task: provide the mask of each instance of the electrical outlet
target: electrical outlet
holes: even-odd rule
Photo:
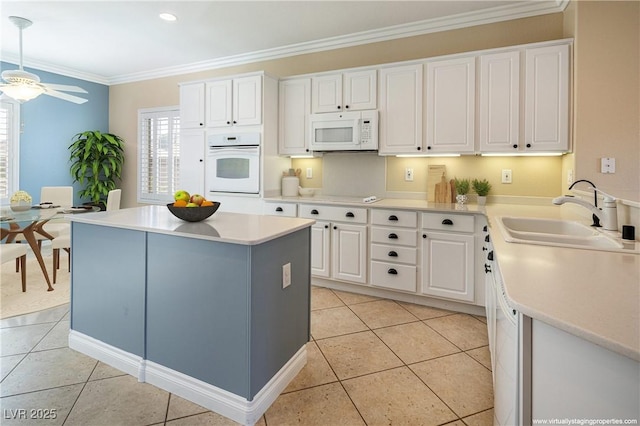
[[[283,289],[291,285],[291,263],[287,263],[282,266],[282,287]]]
[[[414,173],[413,168],[406,168],[405,171],[405,181],[413,181],[414,179]]]
[[[306,169],[306,178],[309,179],[313,178],[313,172],[312,167],[311,169],[310,167]]]
[[[502,169],[502,178],[501,182],[504,184],[508,184],[512,183],[512,170],[510,169]]]
[[[571,185],[573,183],[574,179],[573,169],[568,169],[567,174],[567,185]]]

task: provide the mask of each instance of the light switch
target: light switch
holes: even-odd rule
[[[306,178],[309,179],[313,178],[313,171],[311,167],[310,167],[306,169]]]
[[[606,158],[601,158],[601,173],[605,174],[608,173],[615,173],[615,158],[610,158],[604,157]]]

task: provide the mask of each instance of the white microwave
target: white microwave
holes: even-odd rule
[[[374,110],[314,114],[310,114],[310,150],[315,151],[369,151],[378,149],[378,112]]]

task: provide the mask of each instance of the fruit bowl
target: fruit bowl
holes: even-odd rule
[[[177,207],[172,204],[174,203],[167,204],[167,207],[172,214],[178,218],[185,221],[192,222],[198,222],[208,218],[216,212],[220,206],[220,202],[213,202],[213,206],[187,207]]]

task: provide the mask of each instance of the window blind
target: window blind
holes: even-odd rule
[[[179,181],[180,149],[179,131],[180,127],[179,109],[177,107],[139,110],[139,177],[138,202],[161,203],[173,201],[173,194],[177,190],[176,186]]]
[[[19,167],[19,107],[16,102],[5,100],[0,101],[0,201],[4,204],[8,204],[10,196],[19,189],[18,175]]]

